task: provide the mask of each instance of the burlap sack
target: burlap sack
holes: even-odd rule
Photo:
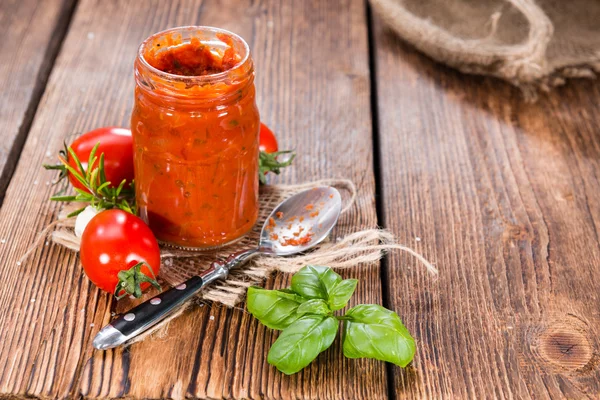
[[[600,70],[600,1],[596,0],[371,0],[373,9],[398,35],[421,51],[438,61],[456,68],[463,72],[496,76],[514,84],[533,94],[539,89],[547,91],[550,87],[566,83],[564,78],[577,77],[593,78]]]

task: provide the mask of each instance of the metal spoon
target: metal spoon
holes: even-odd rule
[[[232,268],[236,267],[258,254],[274,256],[288,256],[307,251],[325,239],[336,224],[341,211],[341,198],[339,192],[331,187],[320,187],[304,191],[293,196],[278,205],[264,223],[260,237],[260,241],[257,247],[230,255],[226,261],[214,261],[208,270],[199,276],[195,276],[175,287],[161,293],[155,297],[139,305],[114,320],[99,331],[93,342],[94,348],[103,350],[119,346],[147,330],[174,312],[188,300],[213,281],[226,278]]]

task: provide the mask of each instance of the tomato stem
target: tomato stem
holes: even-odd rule
[[[114,295],[118,301],[119,300],[127,295],[132,295],[133,297],[138,298],[142,296],[141,284],[146,282],[149,283],[160,291],[162,291],[161,285],[157,282],[156,277],[150,265],[148,265],[144,262],[139,262],[129,269],[120,271],[117,276],[119,280],[115,288]],[[140,269],[146,264],[149,272],[150,270],[151,277],[143,273]]]
[[[266,180],[265,175],[267,172],[271,172],[275,174],[280,174],[280,169],[288,166],[290,166],[296,155],[295,152],[290,150],[284,151],[279,151],[271,153],[260,151],[259,156],[259,179],[261,184],[266,184]],[[277,160],[277,157],[281,155],[285,155],[289,154],[288,158],[285,161],[281,162]]]

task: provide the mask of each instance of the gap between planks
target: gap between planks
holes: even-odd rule
[[[65,0],[62,5],[57,20],[56,25],[51,33],[51,40],[46,48],[42,63],[35,79],[35,85],[32,92],[31,98],[24,114],[22,123],[19,128],[11,148],[8,154],[4,167],[0,173],[0,207],[2,206],[7,188],[11,181],[30,130],[48,81],[50,75],[70,26],[76,7],[78,0]]]

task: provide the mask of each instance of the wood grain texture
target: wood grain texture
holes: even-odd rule
[[[0,130],[3,139],[0,143],[0,205],[9,181],[12,175],[48,76],[59,46],[64,36],[73,6],[74,0],[49,0],[43,2],[39,0],[0,0],[0,75]]]
[[[598,227],[600,220],[599,182],[600,160],[600,85],[596,82],[573,82],[532,104],[525,104],[519,91],[495,80],[462,75],[430,61],[397,40],[374,19],[380,158],[384,225],[439,266],[440,275],[436,282],[409,256],[391,255],[385,272],[390,284],[389,303],[399,312],[418,341],[418,352],[412,369],[392,369],[396,398],[600,398],[600,350],[598,336],[600,329],[600,255]]]
[[[151,33],[174,26],[192,24],[216,25],[237,32],[249,41],[256,64],[259,105],[263,119],[279,134],[281,147],[296,147],[299,154],[295,167],[280,179],[285,182],[299,182],[328,177],[349,177],[357,183],[360,193],[357,204],[363,211],[356,220],[344,220],[336,235],[376,225],[372,155],[367,36],[364,3],[359,0],[329,2],[313,1],[148,1],[142,2],[80,0],[67,36],[53,70],[0,213],[0,238],[7,240],[0,247],[0,393],[20,397],[158,398],[162,397],[372,399],[387,397],[385,367],[380,362],[343,359],[339,342],[320,356],[313,365],[293,377],[284,376],[266,363],[266,352],[276,336],[241,309],[230,310],[214,305],[197,306],[169,325],[168,335],[162,339],[150,339],[125,349],[104,352],[92,351],[91,340],[101,326],[110,321],[111,311],[121,312],[132,305],[121,302],[117,307],[108,295],[95,289],[82,273],[77,255],[53,245],[43,246],[23,265],[15,264],[43,227],[56,218],[57,206],[46,200],[54,190],[46,185],[54,175],[40,168],[48,152],[55,154],[69,134],[107,125],[128,126],[133,99],[132,66],[138,44]],[[381,303],[380,267],[358,268],[344,274],[361,279],[353,302]],[[286,285],[288,276],[275,276],[266,283],[269,288]],[[35,191],[30,188],[31,181],[40,182]]]

